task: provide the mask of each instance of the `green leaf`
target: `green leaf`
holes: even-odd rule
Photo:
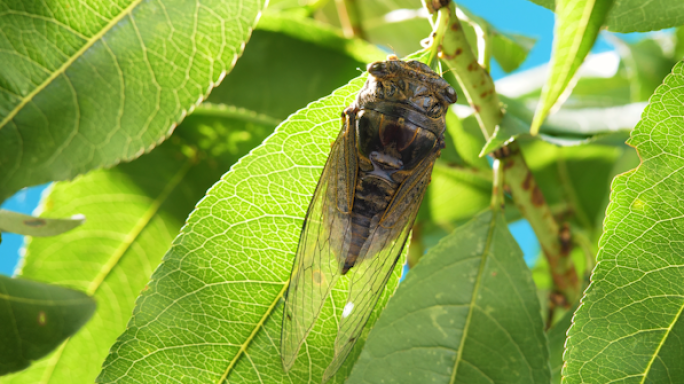
[[[239,56],[262,6],[263,0],[228,1],[212,0],[201,3],[183,0],[162,0],[155,2],[136,0],[122,1],[116,4],[100,0],[88,2],[75,1],[53,6],[44,2],[6,1],[0,7],[0,49],[3,53],[3,64],[0,68],[0,201],[25,186],[70,178],[93,169],[132,159],[151,149],[172,132],[176,125],[223,77]]]
[[[571,83],[584,59],[589,52],[595,41],[608,11],[613,4],[613,0],[558,0],[556,7],[556,22],[554,36],[554,48],[550,65],[550,69],[545,86],[542,90],[542,95],[534,117],[530,131],[533,135],[537,134],[541,125],[553,107],[560,101],[563,93],[568,93],[573,89]]]
[[[607,34],[606,36],[616,48],[622,59],[631,85],[630,93],[632,101],[646,101],[669,73],[671,69],[676,63],[677,59],[665,55],[661,46],[655,39],[645,39],[633,44],[628,43],[617,37]]]
[[[646,104],[642,103],[633,103],[628,105],[600,108],[570,109],[562,109],[549,117],[541,127],[540,134],[533,137],[558,146],[575,146],[598,141],[608,144],[623,144],[628,134],[637,123]],[[532,117],[532,112],[515,100],[501,97],[503,101],[507,103],[507,111],[501,122],[480,152],[479,156],[484,156],[500,148],[509,142],[515,139],[532,137],[529,130]]]
[[[54,219],[30,216],[6,210],[0,209],[0,231],[33,236],[55,236],[73,229],[81,225],[86,221],[84,215],[75,215],[70,219]]]
[[[64,288],[22,279],[15,279],[0,275],[0,335],[0,375],[25,369],[31,362],[44,356],[57,347],[67,338],[73,335],[89,320],[96,308],[96,302],[84,293]]]
[[[492,53],[494,58],[505,72],[511,72],[518,68],[525,60],[528,54],[536,42],[536,39],[528,37],[523,35],[510,33],[500,32],[492,30],[491,35]]]
[[[489,210],[480,214],[467,224],[459,228],[428,252],[402,283],[372,332],[347,383],[504,383],[549,383],[550,377],[548,354],[539,305],[530,273],[522,258],[522,253],[508,230],[502,214],[495,214]]]
[[[492,175],[491,171],[459,166],[449,166],[438,160],[433,168],[432,179],[421,207],[422,213],[428,215],[430,224],[439,226],[444,234],[448,234],[457,226],[468,220],[490,205],[491,193]],[[459,199],[453,199],[456,195]]]
[[[246,48],[245,53],[231,73],[219,87],[213,91],[208,101],[233,105],[245,108],[282,119],[311,102],[329,94],[359,74],[358,68],[365,70],[368,61],[381,60],[387,56],[376,48],[355,40],[344,39],[329,28],[319,23],[303,20],[271,16],[263,18]]]
[[[547,333],[549,349],[551,372],[551,384],[561,384],[561,371],[563,363],[563,359],[562,357],[566,340],[566,333],[571,324],[575,308],[568,311],[557,323],[555,323]]]
[[[613,51],[588,56],[584,63],[587,67],[578,71],[578,81],[571,93],[563,104],[562,108],[569,109],[592,108],[599,108],[624,105],[633,102],[648,100],[632,100],[630,93],[630,81],[625,70],[619,66],[621,61]],[[497,91],[500,96],[506,96],[505,104],[509,104],[509,98],[514,98],[517,102],[522,103],[528,108],[538,104],[541,94],[541,90],[546,80],[548,69],[547,64],[518,73],[496,81]],[[604,77],[612,73],[612,67],[618,65],[616,73],[609,77]],[[548,118],[553,119],[553,113]]]
[[[644,0],[615,0],[615,4],[610,12],[609,12],[605,23],[610,31],[626,33],[633,32],[642,32],[658,30],[679,26],[684,24],[684,3],[678,0],[642,1]],[[554,0],[529,0],[552,10],[555,10]]]
[[[580,146],[568,147],[559,147],[540,140],[528,141],[522,140],[522,151],[525,155],[525,159],[535,178],[547,202],[551,206],[553,211],[561,216],[566,220],[571,219],[590,233],[596,229],[596,218],[604,213],[605,207],[603,202],[610,190],[610,183],[613,173],[614,164],[627,149],[623,147],[595,142]],[[598,229],[602,228],[599,221]]]
[[[674,54],[674,58],[676,59],[683,60],[684,58],[684,26],[677,28],[676,33],[676,40]]]
[[[684,162],[681,157],[684,106],[684,62],[679,62],[653,95],[640,123],[633,132],[629,143],[636,147],[642,162],[636,169],[615,178],[596,267],[589,287],[576,314],[570,331],[565,354],[566,363],[563,373],[566,383],[608,382],[673,383],[684,377],[684,368],[681,363],[684,351],[681,341],[684,336],[684,324],[681,314],[684,309],[684,291],[681,282],[684,238],[680,230],[683,224],[680,201],[684,190]]]
[[[416,9],[418,2],[412,1],[365,1],[359,3],[364,19],[362,23],[365,32],[371,42],[386,47],[399,55],[405,55],[423,48],[420,42],[431,34],[432,28],[427,18],[427,12],[424,8]],[[463,25],[468,40],[476,55],[478,49],[476,27],[482,30],[491,44],[492,54],[506,72],[514,70],[520,66],[533,46],[536,40],[522,35],[503,32],[498,30],[484,19],[473,14],[459,4],[459,9],[463,11],[460,15],[464,21]]]
[[[479,156],[480,150],[484,146],[485,142],[481,129],[474,114],[471,114],[462,119],[458,118],[455,113],[447,113],[447,129],[445,136],[447,139],[447,148],[453,146],[456,150],[458,154],[463,160],[465,164],[481,170],[491,170],[488,160]],[[454,106],[449,111],[454,112]]]
[[[44,214],[66,216],[78,212],[86,214],[89,220],[82,226],[61,236],[48,239],[34,239],[29,243],[22,272],[23,276],[67,285],[86,291],[98,300],[99,306],[92,320],[78,334],[67,341],[58,352],[21,373],[0,379],[0,383],[93,383],[111,346],[125,329],[136,299],[196,203],[230,166],[274,130],[273,119],[235,108],[202,105],[180,125],[173,136],[154,151],[130,163],[121,164],[112,169],[94,171],[71,182],[56,182],[42,204]]]
[[[243,158],[208,191],[206,197],[200,202],[149,283],[149,287],[137,301],[133,316],[124,332],[112,348],[98,379],[100,383],[136,380],[147,383],[166,382],[169,375],[184,375],[192,382],[219,382],[225,379],[230,383],[263,382],[320,382],[324,369],[332,357],[336,326],[333,316],[340,316],[346,296],[347,278],[341,278],[332,294],[335,304],[326,303],[292,370],[287,374],[283,372],[279,349],[282,304],[304,215],[332,142],[340,130],[340,112],[353,101],[365,80],[363,76],[290,117],[259,147]],[[358,342],[354,350],[332,382],[343,383],[362,345]],[[399,273],[398,268],[378,304],[378,309],[382,308],[396,285]]]

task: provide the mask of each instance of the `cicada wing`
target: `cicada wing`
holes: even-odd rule
[[[349,272],[353,273],[347,299],[338,328],[338,332],[335,343],[333,360],[326,369],[324,376],[324,382],[334,375],[347,357],[364,328],[400,256],[416,217],[427,186],[429,182],[434,160],[437,154],[428,157],[398,189],[384,216],[371,232],[360,253],[359,260]]]
[[[356,167],[356,154],[352,153],[353,159],[348,158],[348,140],[353,140],[353,132],[347,132],[348,120],[333,146],[310,204],[304,222],[285,300],[281,336],[281,356],[285,371],[289,370],[294,363],[300,348],[314,324],[339,275],[341,262],[348,252],[351,242],[351,205],[349,189],[353,189],[355,181],[349,179],[348,167]]]

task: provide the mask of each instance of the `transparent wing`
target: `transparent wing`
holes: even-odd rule
[[[353,133],[346,132],[346,127],[350,125],[348,119],[333,146],[311,202],[304,222],[285,300],[281,336],[281,356],[285,371],[289,370],[295,361],[299,350],[320,313],[322,307],[337,279],[340,271],[340,262],[348,252],[351,241],[351,209],[355,172],[348,172],[349,167],[356,168],[356,156],[353,151],[349,160],[348,148],[353,148]]]
[[[402,185],[396,193],[395,197],[388,207],[384,216],[375,227],[371,228],[371,232],[360,253],[359,260],[349,272],[353,273],[347,301],[341,318],[335,343],[335,351],[333,359],[326,369],[323,382],[333,376],[345,360],[364,328],[397,262],[408,237],[430,178],[434,160],[437,156],[436,153],[426,159]]]

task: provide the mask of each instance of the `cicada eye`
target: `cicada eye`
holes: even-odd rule
[[[384,62],[376,62],[374,63],[370,64],[367,69],[369,73],[375,76],[381,76],[385,74],[386,67]]]
[[[443,97],[450,103],[455,103],[457,100],[457,95],[454,89],[453,88],[449,86],[442,93]]]

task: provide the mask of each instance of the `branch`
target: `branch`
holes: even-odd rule
[[[571,246],[566,234],[562,237],[557,224],[538,186],[521,153],[517,141],[512,143],[498,151],[494,156],[501,159],[506,185],[510,190],[514,203],[531,225],[539,241],[544,254],[549,264],[555,291],[563,296],[565,306],[573,305],[579,297],[580,287],[575,268],[569,255]],[[503,117],[503,111],[491,77],[478,61],[467,40],[456,14],[455,4],[450,3],[450,25],[442,42],[440,57],[454,72],[458,82],[474,112],[486,140],[491,137]]]

